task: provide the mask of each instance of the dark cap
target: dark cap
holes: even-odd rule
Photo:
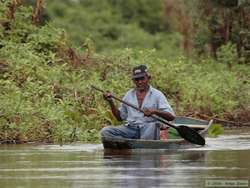
[[[132,76],[132,79],[134,79],[146,76],[147,74],[148,76],[148,70],[146,66],[144,65],[140,65],[133,68]]]

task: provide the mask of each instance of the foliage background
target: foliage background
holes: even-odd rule
[[[149,0],[116,0],[54,1],[9,1],[1,1],[0,12],[0,136],[1,142],[23,142],[27,141],[48,142],[99,141],[99,130],[104,126],[111,124],[119,124],[111,114],[108,106],[103,99],[101,95],[90,89],[91,83],[112,92],[121,97],[133,85],[130,79],[130,72],[133,66],[140,64],[147,64],[152,75],[152,85],[164,92],[177,114],[208,119],[215,118],[228,122],[232,121],[247,125],[250,119],[250,74],[248,50],[249,38],[249,27],[241,18],[241,25],[234,22],[235,28],[230,30],[230,36],[234,36],[236,31],[242,31],[244,41],[236,40],[232,37],[227,38],[216,31],[211,30],[210,21],[216,20],[218,30],[225,19],[221,20],[220,16],[214,17],[217,10],[223,10],[227,19],[227,12],[234,11],[244,5],[244,12],[249,5],[248,1],[243,1],[235,7],[224,7],[216,1],[204,5],[199,0],[185,1],[169,1],[158,0],[153,2]],[[208,21],[201,18],[208,4],[212,7],[209,11]],[[220,43],[213,43],[215,37],[220,38]]]

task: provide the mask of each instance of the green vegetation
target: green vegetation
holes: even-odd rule
[[[192,56],[194,52],[201,54],[209,55],[213,57],[217,57],[217,53],[224,45],[228,46],[227,43],[231,43],[238,57],[232,60],[236,63],[250,63],[250,25],[249,21],[250,7],[249,1],[245,0],[191,0],[187,1],[181,0],[105,0],[66,0],[62,2],[55,0],[46,1],[47,9],[45,19],[52,21],[57,26],[66,29],[67,33],[75,46],[85,48],[87,38],[94,42],[96,51],[109,53],[115,49],[133,48],[134,49],[155,49],[159,57],[165,57],[169,58],[179,56],[184,50],[187,55]]]
[[[105,50],[109,51],[112,49],[119,47],[145,47],[145,43],[150,48],[154,48],[154,43],[158,42],[156,37],[151,33],[159,33],[165,27],[161,21],[163,17],[163,12],[161,9],[161,0],[156,0],[154,4],[149,0],[139,0],[135,1],[131,0],[124,1],[118,0],[108,0],[102,1],[96,0],[78,1],[80,2],[70,1],[66,1],[63,3],[59,3],[55,0],[47,1],[47,13],[49,18],[57,25],[67,29],[75,44],[82,45],[86,38],[89,38],[95,42],[95,46],[97,50]]]
[[[224,130],[221,125],[217,124],[213,124],[209,129],[208,131],[208,135],[211,137],[218,137],[216,136],[220,135],[224,133]]]
[[[196,116],[203,115],[236,121],[249,122],[250,118],[249,65],[235,62],[236,57],[235,44],[228,43],[219,48],[217,60],[206,55],[194,56],[197,58],[187,58],[179,47],[182,34],[171,29],[170,22],[158,21],[163,13],[155,11],[159,5],[148,2],[147,6],[141,1],[127,1],[126,7],[121,6],[123,1],[83,1],[78,4],[74,1],[48,1],[47,17],[39,14],[43,7],[37,6],[35,10],[29,5],[23,5],[18,1],[1,1],[0,13],[0,142],[21,142],[25,141],[50,142],[96,141],[99,139],[99,130],[104,126],[110,124],[120,124],[114,118],[101,95],[90,89],[90,84],[96,85],[104,89],[112,91],[121,97],[128,88],[133,87],[130,77],[130,72],[132,67],[139,64],[147,64],[152,74],[152,85],[164,92],[178,115],[189,115]],[[142,8],[126,14],[126,10],[132,11],[134,6]],[[75,12],[82,14],[76,17]],[[148,16],[143,17],[137,12]],[[150,15],[151,11],[157,15]],[[45,19],[41,23],[41,18]]]

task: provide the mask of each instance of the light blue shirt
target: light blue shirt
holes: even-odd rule
[[[166,98],[162,92],[150,86],[149,90],[146,95],[144,99],[142,104],[141,109],[155,109],[171,113],[173,115],[175,115],[173,110],[169,104]],[[136,110],[131,107],[130,107],[125,104],[121,103],[121,105],[119,109],[121,118],[125,121],[130,125],[145,126],[143,125],[154,123],[156,122],[156,120],[150,117],[146,117],[143,113]],[[129,103],[134,105],[139,108],[138,99],[137,101],[136,90],[134,89],[130,89],[123,98],[123,100]]]

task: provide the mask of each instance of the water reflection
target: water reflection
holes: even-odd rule
[[[106,168],[110,168],[109,172],[110,176],[119,174],[120,181],[118,182],[111,179],[108,180],[112,187],[134,187],[138,188],[147,187],[160,187],[173,186],[177,187],[190,186],[199,187],[202,182],[198,181],[194,181],[202,175],[195,166],[203,166],[205,157],[204,152],[179,152],[175,151],[169,152],[165,151],[161,153],[155,151],[151,151],[151,153],[146,153],[138,151],[138,153],[117,153],[117,151],[111,151],[113,150],[104,152],[104,159]],[[120,169],[121,165],[123,169]]]
[[[61,146],[55,145],[44,145],[40,146],[30,145],[0,145],[0,188],[72,188],[99,188],[133,187],[137,188],[144,187],[187,187],[198,188],[205,187],[206,180],[250,180],[250,137],[245,130],[243,133],[227,135],[222,136],[218,138],[208,138],[207,145],[203,148],[193,148],[186,150],[173,151],[159,150],[138,150],[131,152],[125,152],[103,151],[102,145],[98,144],[85,144],[79,143]]]

